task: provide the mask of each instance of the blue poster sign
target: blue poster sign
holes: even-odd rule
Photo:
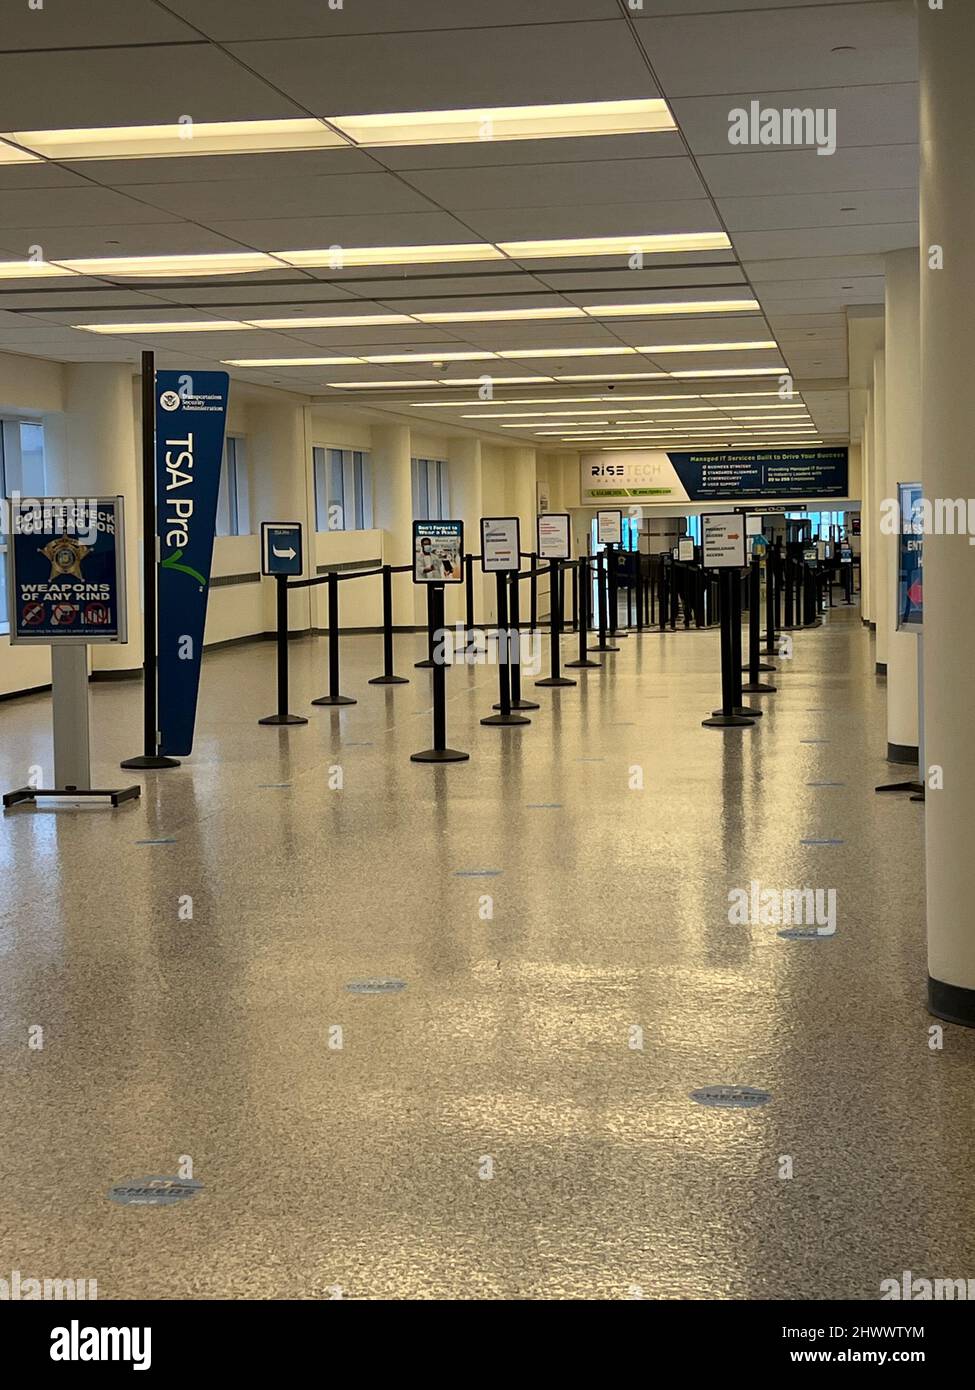
[[[303,568],[302,528],[300,523],[264,522],[262,526],[262,573],[266,576],[282,575],[289,577],[299,577]]]
[[[126,643],[125,562],[122,497],[82,499],[11,499],[10,504],[10,557],[9,596],[11,644]]]
[[[757,498],[823,498],[848,496],[848,448],[832,448],[737,450],[702,452],[668,452],[668,457],[690,501],[700,501]]]
[[[159,549],[158,582],[158,665],[159,753],[166,755],[186,755],[192,751],[229,389],[227,372],[156,372],[156,494]]]
[[[900,533],[898,539],[898,600],[897,627],[923,627],[923,492],[920,483],[898,484],[900,507]]]

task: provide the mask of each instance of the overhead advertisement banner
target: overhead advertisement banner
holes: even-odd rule
[[[230,380],[225,372],[156,372],[156,492],[159,547],[158,586],[158,662],[159,752],[164,755],[187,755],[192,751]]]
[[[10,644],[126,643],[125,564],[122,497],[83,499],[48,498],[10,501],[10,545],[11,581],[9,585]]]
[[[642,498],[648,501],[677,501],[700,502],[730,500],[848,497],[848,448],[832,448],[740,450],[680,452],[639,450],[581,455],[581,502],[597,504],[613,498]]]

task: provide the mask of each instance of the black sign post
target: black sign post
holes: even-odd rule
[[[433,676],[433,747],[411,755],[411,761],[422,763],[451,763],[469,760],[469,753],[446,747],[446,647],[444,585],[435,583],[429,585],[427,594],[429,646],[434,653]],[[443,644],[438,654],[437,643]]]

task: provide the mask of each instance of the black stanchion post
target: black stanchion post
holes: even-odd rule
[[[550,593],[551,613],[550,636],[550,676],[536,681],[536,685],[542,687],[564,687],[575,686],[577,682],[561,675],[561,655],[560,646],[563,623],[564,597],[564,574],[563,561],[554,558],[550,563]]]
[[[608,597],[606,563],[606,549],[594,557],[596,564],[598,619],[598,630],[599,642],[589,650],[603,652],[615,652],[620,650],[608,641]]]
[[[429,648],[435,654],[438,641],[442,649],[441,660],[434,659],[432,682],[433,690],[433,747],[411,755],[411,761],[422,763],[449,763],[469,760],[469,754],[455,749],[448,748],[446,744],[446,646],[444,585],[433,584],[428,587],[427,599]]]
[[[480,721],[482,725],[497,727],[528,725],[531,721],[525,716],[512,712],[511,693],[511,672],[509,662],[511,644],[508,617],[508,579],[507,572],[497,572],[497,622],[498,644],[497,652],[499,672],[499,713],[484,718]]]
[[[339,609],[338,592],[339,576],[337,571],[332,570],[327,575],[328,613],[328,637],[329,693],[312,701],[313,706],[343,706],[357,704],[355,699],[340,694]]]
[[[743,686],[743,691],[749,693],[775,693],[776,686],[761,682],[759,678],[760,672],[774,670],[768,663],[762,663],[760,657],[761,558],[757,555],[753,555],[750,562],[749,579],[749,648],[748,682]]]
[[[289,629],[288,606],[288,580],[286,575],[275,575],[276,593],[277,714],[258,720],[259,724],[264,726],[303,725],[309,723],[306,718],[289,713],[289,656],[288,651]]]
[[[660,562],[660,588],[658,597],[660,618],[659,623],[660,631],[665,633],[667,624],[669,609],[669,593],[670,575],[672,568],[672,563],[667,556],[662,556]]]
[[[466,591],[465,596],[465,623],[468,634],[475,628],[475,610],[473,576],[473,555],[467,554],[464,558]]]
[[[156,518],[155,437],[156,410],[154,352],[143,352],[141,357],[142,451],[142,523],[143,577],[144,677],[143,700],[144,725],[143,754],[122,761],[120,766],[127,769],[160,770],[180,766],[179,760],[159,754],[157,668],[158,664]]]
[[[766,553],[765,562],[765,651],[768,656],[777,654],[776,641],[776,598],[775,559],[774,552],[770,550]]]
[[[735,660],[733,627],[735,606],[734,599],[735,588],[739,586],[739,578],[737,570],[730,568],[720,570],[720,629],[722,705],[711,717],[702,721],[703,727],[724,728],[752,726],[754,720],[736,711],[736,679],[740,680],[740,671],[736,671],[736,666],[740,666],[740,657]]]
[[[383,633],[384,669],[382,676],[371,679],[369,685],[388,685],[408,683],[408,679],[396,676],[393,672],[393,624],[392,601],[392,567],[385,563],[382,568]]]
[[[743,705],[742,660],[742,576],[740,571],[734,570],[735,582],[731,593],[732,613],[732,651],[733,661],[734,713],[753,719],[762,716],[763,711],[755,707]]]
[[[607,604],[609,617],[608,634],[611,640],[615,641],[628,637],[627,633],[619,630],[618,623],[619,594],[618,583],[618,551],[615,543],[608,543],[604,551],[606,570]]]
[[[530,604],[529,629],[533,634],[538,624],[538,603],[537,568],[538,556],[534,552],[528,556],[530,564]],[[550,596],[550,610],[551,608],[551,594]]]
[[[574,633],[578,630],[579,618],[579,584],[580,570],[578,565],[572,564],[572,617],[571,628]]]
[[[590,625],[590,610],[591,582],[589,574],[589,559],[582,555],[574,568],[577,572],[578,618],[579,654],[576,660],[565,663],[567,668],[578,669],[599,668],[602,664],[592,660],[587,656],[588,633]]]
[[[635,575],[636,621],[637,632],[642,633],[644,629],[645,576],[644,557],[638,550],[635,559],[636,564]]]
[[[509,605],[509,635],[513,634],[508,651],[508,657],[510,676],[510,702],[512,710],[540,709],[540,704],[522,698],[521,657],[522,639],[520,619],[520,572],[512,571],[508,574],[510,598]],[[500,709],[500,703],[493,708]]]
[[[783,626],[784,630],[791,631],[795,628],[793,573],[793,559],[786,553],[784,560],[785,615]]]

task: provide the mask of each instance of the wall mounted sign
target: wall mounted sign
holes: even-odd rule
[[[520,523],[517,517],[481,518],[482,568],[483,572],[508,572],[520,570]]]
[[[639,450],[581,455],[581,501],[596,503],[609,498],[649,498],[664,501],[740,501],[751,498],[827,498],[848,496],[849,480],[848,449],[844,447],[825,448],[675,452],[660,450]]]
[[[678,542],[678,553],[676,558],[685,562],[693,562],[695,558],[695,543],[693,538],[681,538]]]
[[[88,499],[20,499],[10,502],[9,584],[8,592],[11,645],[126,643],[125,556],[122,497]]]

